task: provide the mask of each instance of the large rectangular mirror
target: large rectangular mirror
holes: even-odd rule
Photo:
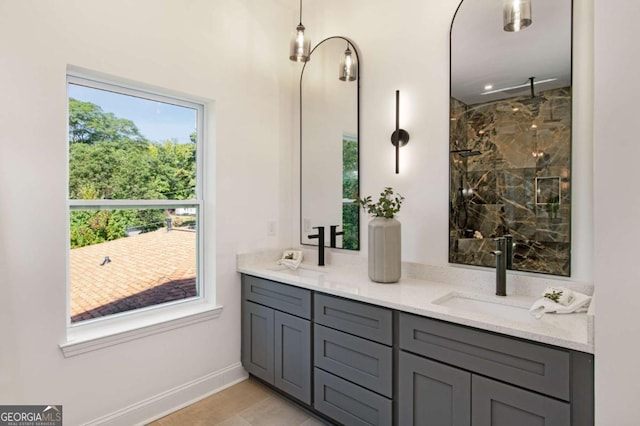
[[[325,226],[325,246],[331,246],[330,230],[333,225],[337,235],[334,241],[335,248],[359,250],[359,208],[353,201],[359,190],[359,63],[357,50],[350,41],[342,37],[331,37],[319,43],[311,50],[309,62],[305,63],[301,73],[300,88],[300,138],[301,160],[301,245],[318,245],[318,238],[310,239],[309,235],[316,235],[318,231],[314,227]],[[354,74],[347,75],[343,72],[345,59],[358,64]]]
[[[565,276],[570,276],[571,254],[571,46],[572,0],[463,0],[458,8],[451,27],[450,176],[450,229],[449,262],[483,266],[495,266],[495,258],[489,253],[496,248],[493,238],[511,234],[515,244],[513,252],[513,269]],[[519,31],[505,30],[507,18],[527,15],[526,7],[531,7],[530,24]]]

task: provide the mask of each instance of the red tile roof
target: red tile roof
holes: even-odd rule
[[[164,228],[156,231],[137,235],[71,250],[70,261],[70,279],[71,321],[75,322],[166,302],[196,296],[196,231],[176,228],[169,232]],[[111,262],[103,263],[107,256]]]

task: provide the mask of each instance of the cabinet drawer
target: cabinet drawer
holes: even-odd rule
[[[317,324],[313,327],[315,332],[314,343],[314,355],[315,365],[329,372],[388,397],[392,397],[392,348],[325,327]]]
[[[388,309],[321,294],[316,294],[314,301],[314,319],[316,323],[367,339],[392,346],[392,311]]]
[[[302,318],[311,319],[311,292],[308,290],[260,278],[242,274],[243,298]]]
[[[402,349],[501,380],[507,382],[568,401],[570,397],[570,356],[568,352],[489,333],[410,314],[400,313],[399,334],[399,342]]]
[[[349,382],[319,369],[315,367],[314,402],[314,408],[343,424],[356,426],[387,425],[392,425],[392,404],[391,400]]]
[[[571,425],[570,407],[568,403],[563,402],[531,392],[475,375],[472,378],[472,426],[502,426],[525,425],[566,426]]]

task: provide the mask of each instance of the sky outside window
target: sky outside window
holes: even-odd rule
[[[73,84],[69,84],[69,97],[80,101],[91,102],[101,107],[104,112],[113,114],[120,118],[125,118],[134,122],[141,134],[149,140],[155,142],[163,142],[169,140],[174,140],[180,143],[190,143],[190,135],[195,132],[197,115],[195,110],[188,108],[131,96],[106,91]]]

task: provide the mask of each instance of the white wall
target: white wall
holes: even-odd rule
[[[638,267],[638,254],[640,202],[634,191],[637,181],[634,174],[638,169],[640,146],[638,139],[637,106],[640,95],[640,63],[635,25],[640,12],[640,3],[621,0],[595,0],[595,106],[594,110],[595,192],[595,278],[598,288],[596,311],[596,416],[598,425],[635,426],[640,422],[640,407],[638,403],[640,392],[640,365],[638,361],[640,330],[640,323],[636,316],[640,310],[640,271]]]
[[[242,250],[281,246],[291,238],[285,225],[290,223],[292,112],[295,67],[286,58],[293,11],[278,1],[145,0],[81,1],[0,0],[0,92],[3,100],[0,115],[0,402],[28,404],[55,403],[64,405],[65,424],[80,424],[240,362],[239,278],[235,271],[235,253]],[[225,307],[221,318],[66,359],[57,345],[65,340],[65,246],[68,233],[65,227],[66,167],[66,68],[68,64],[215,100],[215,127],[210,139],[218,145],[209,151],[216,176],[217,264],[218,302]],[[267,238],[267,221],[277,221],[280,237]]]

